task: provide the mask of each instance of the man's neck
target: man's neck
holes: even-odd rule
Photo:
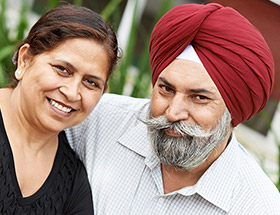
[[[165,194],[173,192],[177,190],[179,190],[185,187],[194,185],[203,174],[205,172],[200,172],[193,173],[193,170],[187,171],[182,171],[173,166],[169,166],[162,164],[161,163],[161,168],[163,183],[164,192]]]
[[[164,192],[165,194],[170,193],[183,188],[186,187],[195,185],[200,178],[212,164],[222,153],[231,139],[231,130],[230,132],[226,139],[215,148],[204,163],[197,167],[193,169],[186,171],[178,170],[176,167],[168,165],[161,164],[161,168],[163,183]]]

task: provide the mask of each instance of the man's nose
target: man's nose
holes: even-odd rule
[[[170,102],[168,107],[166,110],[165,115],[168,120],[172,122],[183,120],[184,121],[188,119],[189,117],[188,105],[186,100],[185,100],[184,96],[180,95],[175,95]]]
[[[64,85],[60,87],[60,92],[66,97],[68,101],[75,102],[73,101],[78,101],[82,98],[81,97],[80,81],[74,79],[70,80],[70,78]]]

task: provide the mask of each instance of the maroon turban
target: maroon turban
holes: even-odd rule
[[[267,101],[273,85],[274,69],[273,58],[267,45],[260,32],[246,19],[233,9],[229,7],[224,7],[218,4],[212,3],[207,5],[191,4],[181,5],[174,8],[165,14],[158,22],[154,28],[151,36],[150,47],[150,62],[152,73],[152,83],[154,85],[160,73],[191,43],[200,59],[219,91],[231,114],[234,127],[240,123],[247,120],[263,109]]]

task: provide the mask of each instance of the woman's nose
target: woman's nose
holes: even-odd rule
[[[78,101],[81,99],[80,85],[78,81],[73,80],[69,80],[61,87],[60,88],[60,92],[66,97],[68,101],[73,101],[71,102]]]

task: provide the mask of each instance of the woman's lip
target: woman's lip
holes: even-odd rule
[[[62,117],[67,117],[71,116],[73,112],[71,112],[67,113],[60,110],[50,104],[49,104],[52,110],[58,115]]]
[[[49,104],[51,108],[55,113],[61,117],[68,117],[72,115],[74,113],[72,112],[76,110],[69,106],[68,106],[63,103],[57,101],[49,98],[47,98]],[[63,108],[67,108],[69,112],[66,112],[61,109]],[[58,107],[59,105],[60,107],[60,108]],[[55,104],[57,105],[54,105]]]
[[[182,135],[177,133],[172,129],[164,129],[165,133],[169,136],[176,137],[182,137]]]
[[[61,105],[64,107],[69,108],[73,110],[77,110],[76,109],[70,106],[65,104],[62,102],[55,100],[56,99],[47,98],[49,101],[52,100]]]

